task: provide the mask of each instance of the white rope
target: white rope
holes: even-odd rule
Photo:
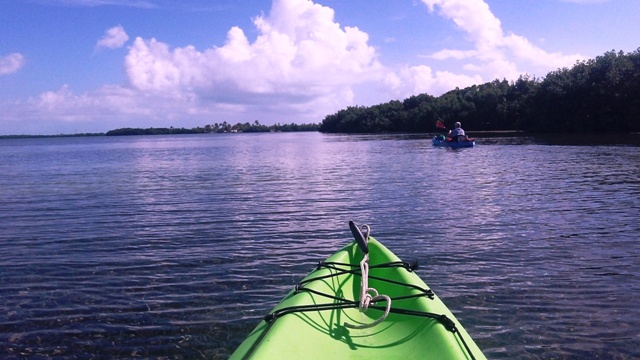
[[[385,295],[379,295],[378,291],[374,288],[369,288],[368,284],[369,264],[369,255],[365,254],[360,264],[361,274],[361,288],[359,309],[363,314],[367,311],[370,304],[378,301],[385,300],[386,302],[386,308],[384,314],[378,319],[371,323],[359,325],[353,325],[345,322],[343,326],[354,329],[363,329],[375,326],[385,320],[390,311],[391,305],[391,300],[389,296]],[[368,240],[369,230],[368,226],[364,225],[367,229],[365,240]]]

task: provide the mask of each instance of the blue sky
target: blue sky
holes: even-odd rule
[[[579,60],[593,58],[611,50],[632,52],[640,48],[640,0],[249,0],[242,1],[228,0],[5,0],[0,3],[0,134],[51,134],[106,131],[123,127],[190,127],[226,122],[297,123],[319,123],[327,115],[352,105],[372,105],[423,93],[437,96],[449,90],[499,79],[516,80],[522,73],[543,78],[548,72],[575,64]]]

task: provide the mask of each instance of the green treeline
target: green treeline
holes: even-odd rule
[[[171,128],[123,128],[107,131],[106,136],[138,135],[162,135],[185,134],[212,133],[247,132],[283,132],[306,131],[319,131],[320,124],[293,124],[295,123],[281,125],[280,123],[271,126],[261,125],[257,119],[253,124],[247,123],[239,123],[232,125],[226,122],[209,125],[202,127],[197,127],[190,129],[169,127]]]
[[[457,88],[438,97],[425,94],[410,97],[402,101],[394,101],[370,107],[356,106],[341,110],[334,114],[326,116],[319,128],[321,132],[332,133],[422,132],[434,132],[436,120],[442,119],[449,128],[456,121],[460,121],[466,131],[517,130],[531,132],[593,132],[612,131],[617,132],[640,131],[640,49],[628,54],[612,51],[590,60],[577,62],[572,68],[565,68],[549,73],[543,80],[524,75],[514,82],[495,81],[462,89]]]

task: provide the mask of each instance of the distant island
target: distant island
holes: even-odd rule
[[[311,131],[319,131],[320,124],[278,124],[267,126],[260,123],[257,119],[253,124],[247,123],[239,123],[232,125],[226,122],[207,125],[190,129],[169,127],[171,128],[148,128],[144,129],[138,128],[122,128],[108,131],[105,135],[110,136],[139,135],[164,135],[187,134],[218,133],[235,133],[268,132],[288,132]]]
[[[234,125],[225,122],[188,129],[171,127],[167,128],[122,128],[111,130],[105,133],[85,133],[69,134],[47,135],[0,135],[0,139],[33,138],[74,137],[103,136],[120,136],[143,135],[167,135],[190,134],[223,133],[246,133],[269,132],[298,132],[319,131],[320,124],[297,124],[293,123],[289,124],[262,125],[257,119],[253,124],[247,123],[238,123]]]
[[[104,136],[106,133],[76,133],[72,134],[67,134],[45,135],[0,135],[0,139],[11,139],[32,138],[46,138],[69,137],[89,137]]]

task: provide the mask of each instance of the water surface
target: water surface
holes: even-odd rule
[[[637,145],[590,142],[586,145],[533,138],[482,138],[474,149],[452,150],[432,147],[427,135],[336,135],[279,133],[168,136],[20,139],[0,139],[0,357],[119,358],[227,358],[263,315],[320,261],[351,240],[347,220],[370,224],[375,236],[403,259],[420,261],[419,274],[450,307],[489,358],[640,358],[640,314],[635,297],[640,291],[640,222],[640,152]]]

